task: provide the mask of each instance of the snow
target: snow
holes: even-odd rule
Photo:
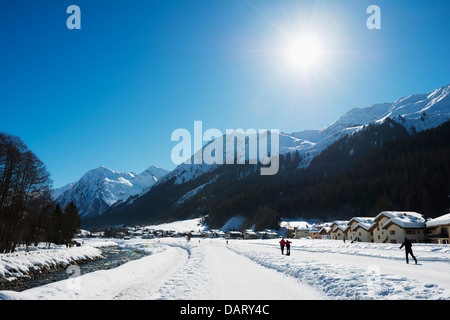
[[[215,177],[206,183],[203,184],[187,192],[181,197],[179,199],[176,203],[176,205],[180,205],[185,201],[193,197],[194,196],[206,186],[216,181],[217,180],[217,176]]]
[[[21,292],[0,291],[0,299],[51,300],[55,299],[106,300],[112,299],[185,300],[282,300],[287,298],[291,300],[376,299],[450,299],[450,246],[433,244],[413,244],[413,250],[420,264],[406,264],[403,250],[396,244],[352,243],[335,240],[293,240],[290,256],[281,255],[278,239],[256,240],[228,240],[228,244],[224,239],[194,239],[189,242],[184,238],[162,238],[153,240],[133,239],[127,241],[115,240],[118,244],[132,250],[145,250],[149,255],[109,270],[97,271]],[[81,246],[86,249],[90,245]]]
[[[84,260],[93,260],[102,257],[102,252],[98,248],[100,247],[118,245],[111,241],[99,240],[91,241],[89,245],[78,247],[67,248],[66,246],[59,246],[53,245],[48,247],[41,243],[39,247],[30,247],[27,249],[20,247],[14,253],[0,254],[0,277],[10,281],[27,276],[31,271],[35,271],[45,267],[53,267],[56,265],[69,266],[73,261]]]
[[[332,223],[331,227],[333,231],[339,229],[343,231],[345,231],[348,227],[348,225],[349,221],[337,220]]]
[[[441,216],[426,222],[427,227],[433,227],[441,225],[449,225],[450,223],[450,213],[447,214],[442,216]]]
[[[241,225],[241,224],[247,219],[243,216],[238,215],[231,218],[224,224],[220,230],[226,232],[226,231],[235,230],[239,230]]]
[[[201,218],[196,218],[192,219],[182,220],[179,221],[171,222],[155,225],[149,225],[145,226],[146,229],[150,229],[168,231],[173,231],[183,233],[181,232],[199,231],[203,231],[207,228],[206,227],[205,225],[201,224]]]
[[[375,218],[369,217],[353,217],[349,222],[350,225],[352,221],[353,221],[357,222],[352,226],[352,230],[356,230],[358,228],[356,227],[361,227],[366,230],[369,230],[371,226],[372,227],[375,222],[374,221]]]
[[[84,217],[101,214],[112,205],[118,202],[127,200],[129,197],[138,195],[146,191],[165,175],[170,171],[155,166],[151,166],[140,174],[136,174],[132,172],[121,173],[102,166],[89,171],[78,181],[52,191],[52,196],[63,207],[73,200],[79,211],[81,217]]]
[[[310,221],[299,220],[287,219],[282,219],[284,220],[280,222],[280,227],[293,230],[294,228],[298,228],[300,230],[306,230],[311,228],[314,223]]]
[[[389,220],[385,222],[385,226],[391,223],[391,222],[396,224],[404,228],[424,228],[426,220],[420,213],[415,212],[393,211],[382,211],[375,217],[375,221],[376,219],[382,216],[386,216]]]

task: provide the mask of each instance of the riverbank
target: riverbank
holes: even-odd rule
[[[7,290],[23,282],[33,280],[49,274],[67,269],[71,265],[79,265],[98,260],[103,258],[101,247],[117,246],[116,242],[109,240],[97,240],[95,241],[90,241],[78,247],[57,246],[53,244],[49,247],[44,244],[40,244],[36,247],[31,247],[27,248],[19,247],[15,252],[6,254],[0,254],[0,290]]]

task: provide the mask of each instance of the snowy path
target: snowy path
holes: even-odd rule
[[[351,299],[450,299],[450,246],[416,245],[414,249],[420,265],[405,264],[403,251],[399,250],[397,245],[371,244],[362,243],[348,244],[337,241],[324,241],[298,240],[294,241],[290,257],[281,255],[277,240],[230,240],[228,245],[221,239],[194,239],[188,244],[185,239],[167,238],[159,240],[132,240],[121,244],[127,248],[147,251],[150,255],[110,270],[98,271],[22,292],[0,291],[0,299],[93,299],[201,300],[254,300]]]
[[[255,263],[246,257],[236,254],[227,248],[219,247],[205,246],[205,250],[211,259],[208,259],[208,267],[218,288],[217,292],[221,294],[218,299],[253,299],[262,300],[266,299],[273,300],[285,299],[290,300],[315,299],[321,299],[321,296],[312,288],[302,284],[298,280],[279,273],[274,273],[275,270],[269,269]]]
[[[153,296],[152,298],[195,300],[246,300],[250,299],[271,300],[292,299],[296,300],[307,299],[321,299],[320,295],[314,289],[302,284],[297,280],[282,274],[275,270],[264,267],[247,258],[232,251],[222,242],[204,240],[199,244],[193,245],[191,249],[191,259],[176,276],[160,289],[160,296]]]
[[[163,283],[167,281],[181,268],[185,265],[189,257],[188,252],[181,248],[168,247],[165,253],[163,253],[164,257],[155,256],[151,256],[142,275],[142,278],[137,281],[133,281],[119,288],[115,294],[110,296],[111,299],[138,300],[149,299],[160,287]],[[159,263],[155,263],[156,258]]]

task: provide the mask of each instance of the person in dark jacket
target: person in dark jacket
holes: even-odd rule
[[[417,260],[413,253],[412,249],[412,245],[410,241],[406,238],[405,238],[403,243],[402,244],[400,248],[401,250],[404,246],[405,248],[406,257],[406,261],[407,265],[409,262],[408,257],[409,253],[413,258],[415,262],[415,264],[417,264]]]
[[[288,239],[285,243],[286,247],[286,255],[288,255],[289,257],[290,253],[290,245],[291,243]]]

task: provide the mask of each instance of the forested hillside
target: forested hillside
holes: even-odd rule
[[[237,192],[232,196],[222,200],[210,217],[210,224],[216,226],[224,222],[220,217],[230,212],[243,213],[258,221],[256,213],[264,207],[267,213],[270,207],[271,217],[301,217],[309,219],[321,219],[325,220],[346,219],[356,216],[374,216],[383,210],[408,210],[420,212],[428,217],[434,217],[447,213],[450,206],[449,196],[450,190],[450,123],[448,122],[437,128],[425,131],[408,138],[388,142],[384,142],[382,146],[346,169],[333,175],[328,174],[321,177],[314,176],[319,167],[327,168],[326,163],[332,163],[331,167],[336,167],[332,159],[340,158],[338,150],[344,150],[348,142],[342,139],[322,153],[308,169],[298,170],[294,179],[287,177],[285,182],[271,185],[262,185]]]

